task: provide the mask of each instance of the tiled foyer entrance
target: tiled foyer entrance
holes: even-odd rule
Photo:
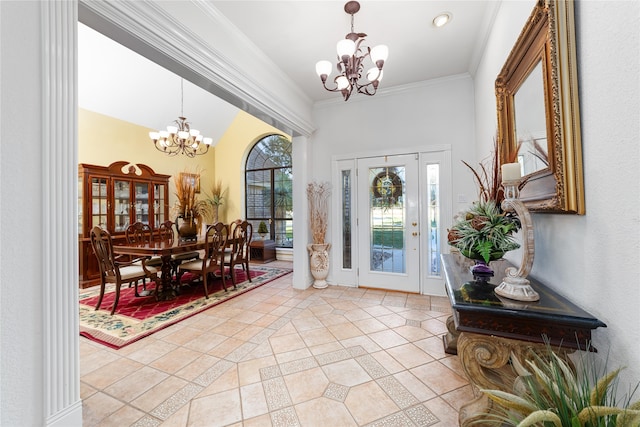
[[[84,426],[91,426],[391,426],[457,426],[457,408],[473,396],[456,358],[443,353],[441,338],[450,309],[445,298],[341,287],[301,291],[293,289],[288,275],[119,350],[112,350],[81,337],[81,376]]]

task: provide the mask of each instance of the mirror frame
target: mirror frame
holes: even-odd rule
[[[549,166],[526,176],[527,181],[519,196],[530,211],[539,212],[585,214],[584,187],[578,94],[577,68],[575,42],[574,0],[538,0],[530,16],[495,82],[495,89],[497,101],[498,130],[497,137],[501,164],[517,161],[518,142],[515,126],[514,96],[526,78],[538,63],[542,63],[547,141]]]

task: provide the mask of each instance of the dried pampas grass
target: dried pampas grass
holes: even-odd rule
[[[321,183],[313,182],[308,184],[307,189],[307,196],[309,204],[309,217],[312,234],[313,244],[325,244],[325,237],[328,224],[328,197],[330,194],[330,183],[326,182]]]

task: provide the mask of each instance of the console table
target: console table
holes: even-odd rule
[[[460,426],[468,426],[483,419],[482,415],[491,410],[492,402],[477,389],[500,389],[511,392],[513,374],[509,365],[512,354],[522,359],[531,351],[542,353],[546,350],[545,339],[565,357],[568,352],[579,348],[584,350],[591,339],[591,331],[605,324],[543,284],[529,277],[532,286],[540,295],[540,300],[535,302],[520,302],[500,297],[493,292],[495,285],[501,282],[505,270],[510,264],[504,260],[491,262],[495,275],[488,285],[480,286],[475,282],[469,268],[475,263],[459,254],[442,254],[446,290],[454,313],[447,321],[448,333],[443,337],[446,353],[458,354],[462,366],[469,380],[474,387],[476,398],[462,407],[459,414]]]

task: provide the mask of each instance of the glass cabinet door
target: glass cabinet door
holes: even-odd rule
[[[135,216],[135,222],[141,222],[149,225],[149,183],[134,182],[134,194]]]
[[[114,228],[114,232],[124,232],[129,224],[131,203],[130,188],[130,181],[118,180],[114,180],[114,215],[115,221]]]
[[[78,199],[77,203],[78,221],[78,235],[82,237],[83,229],[83,199],[84,195],[83,188],[83,179],[79,178],[78,183],[78,193],[77,191]]]
[[[153,226],[155,228],[159,228],[160,224],[167,220],[164,215],[165,197],[165,184],[154,184],[154,194],[153,213],[154,217]]]
[[[103,228],[107,228],[107,221],[108,215],[107,211],[108,199],[107,188],[108,178],[100,177],[91,177],[91,197],[92,201],[91,208],[91,227],[95,226],[99,226]]]

